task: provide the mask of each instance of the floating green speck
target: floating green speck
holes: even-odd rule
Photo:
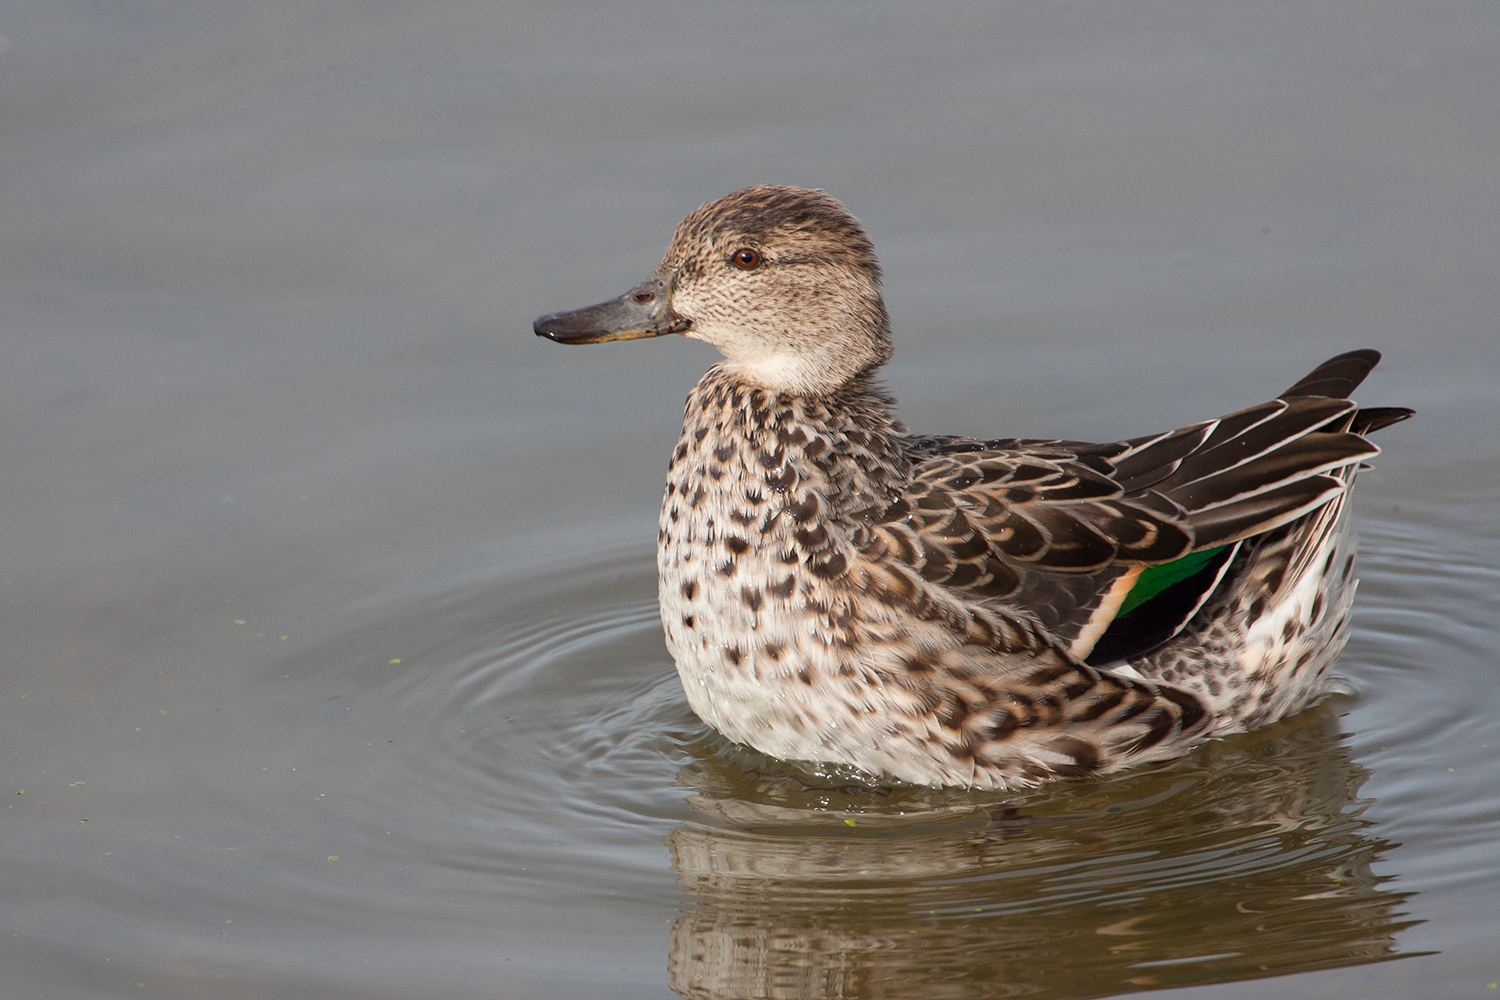
[[[400,664],[401,660],[398,658],[394,658],[388,661],[391,664]]]
[[[848,826],[852,827],[856,826],[856,820],[852,818],[847,818],[842,821]]]
[[[326,859],[330,862],[335,862],[339,859],[339,855],[331,855]]]

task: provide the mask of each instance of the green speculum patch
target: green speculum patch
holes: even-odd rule
[[[1229,546],[1225,545],[1194,552],[1168,563],[1144,568],[1122,603],[1116,617],[1122,616],[1155,597],[1167,588],[1200,572]]]

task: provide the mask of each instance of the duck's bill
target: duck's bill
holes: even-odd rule
[[[534,322],[534,333],[564,344],[582,344],[653,337],[684,332],[691,324],[677,315],[671,310],[671,280],[657,275],[616,299],[581,309],[544,315]]]

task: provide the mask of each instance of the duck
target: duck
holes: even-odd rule
[[[1054,779],[1089,777],[1180,755],[1199,743],[1270,724],[1350,686],[1330,669],[1346,642],[1356,583],[1348,498],[1356,472],[1380,451],[1368,435],[1414,413],[1403,407],[1361,408],[1348,398],[1381,358],[1368,348],[1334,356],[1270,401],[1182,428],[1108,443],[912,434],[877,374],[894,350],[880,264],[864,228],[842,204],[822,190],[759,184],[706,203],[681,221],[656,272],[615,300],[536,318],[535,334],[568,345],[678,335],[712,344],[723,356],[692,389],[668,468],[657,539],[658,591],[664,638],[692,711],[728,740],[820,773],[855,773],[873,781],[1008,791]]]

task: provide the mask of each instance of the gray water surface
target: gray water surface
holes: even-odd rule
[[[1097,997],[1180,987],[1182,997],[1486,997],[1500,977],[1500,129],[1500,8],[1491,3],[999,4],[31,3],[0,4],[0,515],[0,995],[22,997]],[[899,351],[887,379],[917,431],[1111,439],[1180,425],[1268,398],[1333,353],[1367,346],[1387,355],[1358,398],[1419,413],[1378,436],[1384,451],[1355,491],[1363,582],[1342,670],[1361,692],[1163,765],[1006,796],[823,782],[725,744],[688,711],[657,624],[652,544],[663,476],[687,391],[715,353],[679,338],[569,350],[531,336],[534,315],[614,297],[653,269],[677,221],[701,202],[757,181],[825,187],[866,223],[883,261]]]

